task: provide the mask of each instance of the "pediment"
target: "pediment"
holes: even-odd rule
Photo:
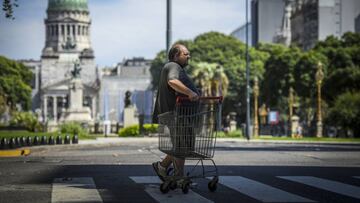
[[[59,81],[48,85],[42,88],[42,89],[44,92],[55,91],[68,91],[71,79],[70,78]],[[92,86],[85,83],[83,83],[83,85],[84,89],[93,92],[95,92],[99,89],[95,86]]]
[[[59,81],[48,85],[44,87],[43,88],[44,91],[55,90],[68,90],[70,79],[64,79],[66,80]]]

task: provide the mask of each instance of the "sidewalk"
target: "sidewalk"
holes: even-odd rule
[[[250,139],[250,140],[239,138],[217,138],[216,140],[219,142],[228,142],[249,143],[271,143],[273,144],[278,143],[301,144],[343,144],[360,145],[360,143],[358,142],[350,142],[338,141],[340,142],[332,141],[305,141],[293,140],[295,141],[289,140],[272,140]],[[97,138],[94,140],[79,140],[79,144],[77,145],[92,145],[115,144],[141,142],[158,142],[158,137],[99,137],[101,138]]]

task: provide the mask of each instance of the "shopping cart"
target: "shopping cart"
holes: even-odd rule
[[[197,101],[191,101],[186,97],[177,97],[175,109],[174,111],[163,113],[158,116],[159,124],[159,150],[174,157],[187,159],[188,160],[197,160],[197,162],[193,168],[188,172],[186,176],[179,176],[171,175],[172,169],[168,170],[168,175],[160,186],[161,192],[166,193],[171,189],[179,187],[182,189],[183,193],[187,193],[189,189],[193,179],[198,178],[213,177],[208,184],[209,191],[216,191],[218,180],[218,171],[215,163],[213,160],[216,142],[216,134],[221,125],[221,108],[223,97],[202,97]],[[211,170],[206,170],[204,164],[204,160],[208,160],[212,163]],[[202,169],[200,173],[195,174],[196,169],[201,163],[201,169]],[[177,184],[181,181],[181,185]]]

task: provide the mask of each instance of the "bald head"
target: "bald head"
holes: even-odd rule
[[[190,54],[188,50],[184,45],[180,44],[174,44],[169,51],[168,56],[169,61],[172,62],[176,62],[183,66],[186,66],[188,63],[189,58],[190,60]]]

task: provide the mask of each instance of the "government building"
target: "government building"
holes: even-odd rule
[[[87,0],[48,0],[48,7],[46,11],[47,15],[44,21],[45,31],[45,44],[39,61],[35,60],[22,60],[20,61],[29,67],[34,74],[34,78],[32,84],[32,110],[39,116],[39,120],[48,126],[50,131],[63,122],[64,115],[70,105],[70,100],[69,95],[70,89],[71,73],[76,66],[80,68],[80,78],[82,82],[82,103],[83,107],[89,109],[91,120],[90,125],[100,124],[106,120],[119,127],[123,125],[123,117],[125,93],[130,90],[131,94],[131,100],[136,109],[136,116],[142,114],[145,118],[145,122],[150,122],[151,113],[153,105],[153,93],[150,89],[151,77],[149,70],[151,61],[140,57],[129,59],[125,59],[114,67],[104,69],[97,67],[95,59],[95,54],[91,44],[91,19]]]

